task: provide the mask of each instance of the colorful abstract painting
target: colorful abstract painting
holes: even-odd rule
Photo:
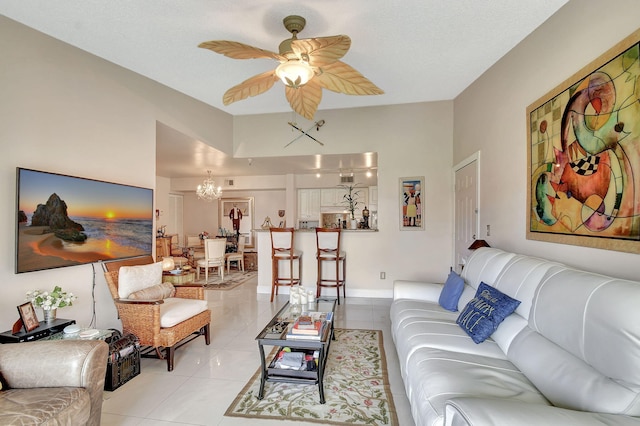
[[[559,87],[528,108],[529,205],[527,238],[533,239],[640,253],[640,56],[639,31],[626,39]]]

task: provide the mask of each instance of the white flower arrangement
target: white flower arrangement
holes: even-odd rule
[[[45,311],[64,307],[68,306],[72,306],[72,302],[76,300],[76,296],[70,292],[69,293],[62,291],[61,287],[55,286],[52,292],[37,290],[28,291],[26,294],[26,301],[30,301],[35,307],[41,308]]]

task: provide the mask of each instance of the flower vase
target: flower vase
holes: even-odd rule
[[[49,310],[43,310],[44,316],[44,320],[46,323],[50,323],[57,319],[57,309],[51,309]]]

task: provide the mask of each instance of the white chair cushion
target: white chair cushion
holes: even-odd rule
[[[169,328],[202,312],[208,309],[208,305],[207,300],[177,298],[166,298],[161,306],[160,304],[160,324],[161,328]]]
[[[208,259],[204,258],[206,259],[201,259],[197,261],[197,266],[200,268],[213,267],[220,266],[224,265],[224,258]]]
[[[290,256],[290,252],[276,252],[274,255],[274,257],[279,258],[285,258],[287,259],[292,256]],[[302,251],[295,249],[294,248],[293,255],[295,257],[299,257],[302,255]]]
[[[334,251],[334,253],[330,253],[324,252],[319,254],[319,258],[323,260],[334,260],[336,259],[336,255]],[[339,255],[341,259],[346,257],[346,252],[341,250]]]
[[[127,298],[131,293],[162,283],[162,262],[157,262],[152,264],[131,266],[123,266],[119,268],[118,289],[118,294],[120,298]]]

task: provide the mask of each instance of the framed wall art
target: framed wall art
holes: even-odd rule
[[[528,160],[527,215],[527,239],[640,253],[640,30],[638,30],[553,90],[527,108],[527,148]]]
[[[250,248],[254,247],[253,231],[254,227],[253,197],[239,197],[235,198],[221,198],[219,204],[219,227],[231,234],[239,233],[239,237],[245,239],[245,247]]]
[[[424,230],[423,202],[422,204],[423,197],[424,176],[419,177],[408,177],[400,178],[399,188],[400,218],[400,230]]]
[[[16,273],[79,265],[101,261],[121,259],[152,254],[155,238],[153,227],[154,204],[152,189],[17,167],[16,172]]]

